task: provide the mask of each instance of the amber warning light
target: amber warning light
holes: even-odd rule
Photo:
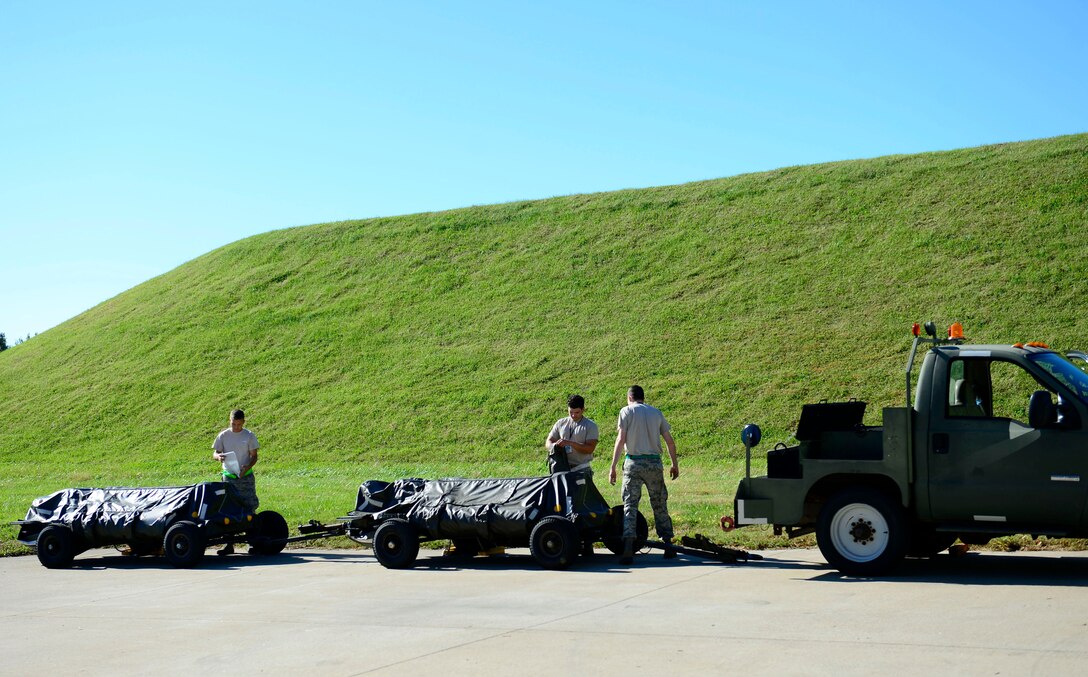
[[[954,339],[963,340],[964,338],[963,329],[961,323],[955,322],[949,327],[948,334],[949,339]]]
[[[920,327],[919,323],[913,323],[911,331],[912,331],[913,336],[918,337],[920,336],[921,327]]]

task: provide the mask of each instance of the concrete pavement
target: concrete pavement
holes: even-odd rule
[[[289,550],[275,558],[208,556],[201,568],[177,571],[158,558],[127,559],[108,549],[82,554],[70,570],[46,570],[32,557],[0,558],[0,673],[23,675],[69,673],[113,675],[180,674],[226,670],[243,674],[534,675],[578,674],[867,674],[906,671],[916,674],[1071,674],[1088,668],[1088,556],[1078,553],[986,553],[908,562],[896,576],[880,580],[846,579],[826,567],[816,549],[764,552],[764,560],[729,566],[682,556],[665,562],[658,553],[639,555],[634,566],[622,567],[605,551],[565,572],[542,571],[523,549],[503,557],[454,562],[435,551],[423,551],[415,569],[384,570],[367,551]]]

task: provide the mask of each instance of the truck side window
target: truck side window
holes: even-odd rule
[[[986,389],[982,386],[986,381],[984,376],[986,365],[976,360],[968,361],[958,359],[950,362],[949,369],[948,396],[946,414],[950,417],[984,417],[988,415],[984,403],[983,395]]]
[[[960,404],[957,392],[964,379],[964,365],[962,360],[953,360],[949,366],[949,375],[948,406],[955,406]]]
[[[1028,420],[1028,403],[1033,392],[1045,388],[1028,372],[1018,365],[1003,361],[994,361],[989,364],[992,387],[992,413],[993,417],[1013,419],[1026,424]]]

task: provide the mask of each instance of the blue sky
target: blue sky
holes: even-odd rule
[[[1088,2],[774,2],[633,2],[165,3],[99,2],[0,3],[0,329],[10,341],[39,333],[113,296],[217,247],[250,235],[297,225],[700,180],[794,165],[1032,139],[1088,131]]]

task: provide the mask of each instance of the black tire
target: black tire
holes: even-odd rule
[[[390,519],[380,524],[375,531],[373,545],[374,553],[379,562],[385,567],[391,569],[401,569],[410,567],[416,560],[419,549],[419,538],[417,532],[405,519]]]
[[[581,545],[581,541],[577,527],[570,521],[562,517],[550,516],[542,519],[534,526],[530,535],[530,551],[535,560],[543,567],[547,569],[563,569],[567,567],[576,559]]]
[[[957,538],[956,534],[936,531],[931,525],[915,525],[911,532],[907,553],[907,557],[924,558],[932,557],[945,550],[953,544]]]
[[[178,568],[192,568],[199,564],[204,557],[206,546],[205,536],[201,529],[194,523],[190,521],[178,521],[169,527],[164,538],[163,548],[165,557],[169,563]]]
[[[54,569],[70,567],[76,553],[73,534],[70,529],[57,525],[48,525],[38,535],[36,547],[37,556],[41,564],[47,568]]]
[[[822,508],[817,523],[817,542],[822,553],[829,564],[845,574],[857,576],[875,576],[887,572],[901,561],[905,554],[907,546],[906,520],[902,508],[885,493],[869,488],[855,488],[844,490],[834,495]]]
[[[623,524],[624,510],[622,505],[612,507],[611,513],[613,519],[607,528],[606,533],[602,535],[601,541],[609,551],[616,555],[622,555],[624,548],[623,535]],[[649,529],[647,520],[642,513],[638,512],[636,518],[636,537],[634,550],[639,551],[644,547],[649,537]]]
[[[286,521],[279,513],[272,511],[263,511],[256,515],[253,522],[246,535],[250,554],[268,556],[279,554],[284,548],[290,532]]]

